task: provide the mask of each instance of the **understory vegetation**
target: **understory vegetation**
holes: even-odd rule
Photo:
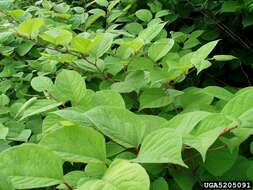
[[[224,180],[253,180],[253,89],[251,85],[253,81],[253,35],[253,0],[75,0],[36,0],[0,0],[0,190],[28,189],[57,190],[199,190],[203,181]]]

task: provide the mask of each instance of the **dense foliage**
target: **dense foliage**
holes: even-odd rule
[[[150,1],[126,0],[38,1],[0,0],[0,173],[0,190],[29,189],[37,188],[51,190],[55,189],[68,190],[182,190],[200,189],[202,180],[253,180],[253,146],[251,134],[253,134],[253,90],[250,86],[253,80],[252,71],[252,47],[250,31],[253,26],[253,0],[154,0]]]

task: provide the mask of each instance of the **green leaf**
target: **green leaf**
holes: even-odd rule
[[[78,104],[85,95],[86,89],[85,81],[84,80],[80,74],[78,72],[69,70],[62,70],[57,76],[55,81],[55,85],[52,93],[57,99],[64,102],[65,101],[70,101],[74,104]]]
[[[167,54],[172,48],[174,44],[174,40],[172,39],[161,39],[152,44],[148,51],[148,56],[155,61],[155,62],[159,60]]]
[[[201,47],[196,51],[194,53],[191,60],[192,64],[198,69],[198,73],[202,70],[210,66],[211,63],[206,60],[205,60],[211,52],[215,47],[218,44],[219,40],[215,40],[217,41],[213,41],[206,44]]]
[[[134,91],[139,92],[140,89],[145,86],[146,82],[144,78],[145,76],[143,71],[133,71],[135,72],[130,72],[125,79],[125,81],[121,82],[117,82],[112,84],[111,89],[116,91],[120,93],[128,93]]]
[[[215,55],[215,57],[214,55],[212,59],[214,59],[216,61],[230,61],[236,59],[237,59],[237,58],[231,55]]]
[[[31,50],[34,45],[33,43],[29,41],[26,41],[22,43],[16,48],[16,52],[21,56],[24,56],[25,55]]]
[[[104,134],[109,137],[114,141],[123,146],[127,148],[136,147],[138,147],[142,140],[145,130],[145,126],[141,119],[138,116],[131,112],[125,109],[120,108],[108,107],[103,106],[105,107],[100,106],[102,107],[97,107],[85,113],[85,116],[94,124],[96,128],[102,132]]]
[[[47,77],[43,76],[37,76],[39,77],[35,77],[31,80],[31,84],[32,88],[38,92],[48,91],[52,89],[53,85],[53,83],[51,79]]]
[[[219,150],[214,152],[210,152],[207,154],[207,158],[206,161],[203,166],[207,169],[208,172],[215,176],[221,176],[227,171],[231,168],[236,161],[238,156],[238,152],[236,151],[235,150],[232,154],[228,149],[223,149],[225,150]]]
[[[105,173],[102,179],[103,180],[91,180],[84,183],[78,190],[128,190],[132,189],[145,190],[149,190],[150,186],[149,177],[144,168],[138,164],[122,160],[114,160],[108,169]]]
[[[169,121],[164,127],[166,127],[174,129],[178,132],[183,135],[189,134],[196,126],[199,122],[209,116],[210,114],[209,112],[199,111],[193,111],[195,112],[191,112],[180,114],[177,115],[170,120]]]
[[[8,177],[0,173],[0,190],[14,190],[14,188],[12,184],[8,178]]]
[[[146,9],[141,9],[139,10],[134,14],[137,16],[137,19],[138,17],[141,21],[145,22],[149,22],[152,18],[153,17],[151,11],[150,11]]]
[[[85,168],[85,171],[86,175],[87,175],[92,178],[96,178],[98,179],[102,178],[104,174],[107,169],[106,165],[104,164],[106,163],[88,163]]]
[[[65,175],[64,176],[64,181],[69,185],[74,188],[77,188],[78,184],[78,182],[82,179],[86,179],[88,180],[89,178],[85,172],[83,171],[77,170],[75,170],[70,172]],[[64,184],[60,184],[62,185],[57,186],[57,189],[64,189],[64,190],[66,189],[66,185]]]
[[[241,10],[243,6],[240,4],[241,3],[233,0],[227,0],[229,1],[224,1],[220,10],[221,13],[233,13]]]
[[[156,130],[161,129],[166,126],[166,125],[168,122],[167,120],[161,117],[153,115],[139,115],[139,116],[142,120],[144,123],[146,127],[144,128],[146,128],[144,137],[151,133],[152,132]]]
[[[140,110],[147,108],[156,108],[163,107],[172,103],[175,97],[181,93],[178,93],[178,94],[171,90],[167,91],[161,88],[150,88],[145,90],[144,91],[140,96]]]
[[[168,163],[177,164],[182,166],[186,166],[182,160],[181,153],[183,143],[182,138],[182,137],[179,133],[172,129],[168,128],[164,128],[164,129],[157,130],[151,133],[145,137],[143,143],[142,143],[140,151],[137,158],[134,161],[142,163]]]
[[[104,33],[102,34],[97,34],[95,38],[92,42],[89,49],[89,53],[92,57],[96,58],[96,59],[101,57],[102,56],[110,49],[113,42],[113,35],[109,33]]]
[[[25,37],[31,38],[35,37],[39,30],[44,24],[44,22],[42,18],[30,18],[32,19],[28,19],[24,21],[20,24],[18,28],[18,32],[22,35],[27,36]]]
[[[150,24],[146,29],[142,30],[139,34],[139,38],[141,38],[145,43],[146,44],[150,43],[155,37],[159,34],[166,24],[167,23],[158,23],[157,22]]]
[[[23,120],[28,117],[46,112],[56,108],[61,105],[63,104],[55,101],[55,100],[46,99],[44,100],[39,100],[35,102],[31,105],[24,109],[22,117],[21,116],[20,120]]]
[[[121,108],[125,108],[125,103],[122,97],[118,92],[111,90],[100,90],[102,91],[97,91],[94,95],[91,101],[92,108],[96,107],[97,106],[109,106]]]
[[[151,190],[169,190],[168,184],[164,178],[161,177],[157,179],[152,183],[151,187]]]
[[[101,162],[105,161],[106,157],[105,139],[102,135],[91,128],[84,127],[70,126],[66,126],[68,127],[63,127],[55,130],[43,137],[40,143],[45,146],[52,150],[63,159],[67,161],[74,162],[81,162],[85,163],[92,162]]]
[[[203,91],[209,95],[213,96],[222,100],[228,101],[233,98],[234,95],[232,93],[225,89],[217,86],[209,86],[203,89]]]
[[[231,115],[235,117],[238,117],[248,110],[253,107],[253,101],[251,101],[253,97],[253,89],[249,88],[250,89],[247,89],[238,94],[234,95],[236,96],[230,100],[224,107],[222,111],[222,113],[229,115]]]
[[[47,187],[55,185],[61,183],[62,177],[63,177],[62,162],[60,158],[47,149],[39,145],[31,144],[26,144],[24,145],[16,146],[8,149],[0,153],[0,161],[1,173],[9,177],[14,186],[15,189],[27,189]]]
[[[102,180],[94,179],[92,180],[86,181],[85,183],[78,188],[78,190],[119,190],[119,189],[108,182]]]
[[[72,33],[66,30],[57,28],[52,28],[54,29],[50,29],[42,34],[40,34],[40,38],[42,38],[42,39],[51,43],[55,45],[66,45],[71,42],[72,38]]]
[[[71,42],[71,48],[75,51],[82,53],[84,55],[88,54],[92,41],[91,40],[86,38],[82,36],[77,36],[73,38]]]
[[[108,6],[108,1],[106,0],[95,0],[98,5],[103,6]]]
[[[206,157],[206,153],[208,149],[216,140],[224,130],[225,128],[234,127],[236,124],[233,123],[233,121],[222,114],[212,114],[207,117],[201,121],[197,127],[189,134],[184,136],[184,144],[186,144],[194,148],[199,151],[203,159],[204,161]]]

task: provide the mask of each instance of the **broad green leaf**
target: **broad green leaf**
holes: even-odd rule
[[[41,144],[47,147],[58,155],[64,160],[72,162],[80,162],[84,163],[93,162],[103,162],[106,158],[106,154],[105,141],[103,136],[92,128],[84,127],[71,126],[67,126],[55,130],[48,134],[43,137],[40,143]]]
[[[222,113],[236,117],[238,117],[248,110],[253,107],[253,101],[251,101],[253,97],[253,89],[248,89],[244,91],[243,91],[240,93],[235,95],[235,97],[230,100],[224,107],[222,111]]]
[[[4,175],[9,176],[12,183],[15,189],[27,189],[47,187],[55,185],[60,184],[63,176],[62,163],[61,159],[53,153],[47,149],[39,145],[33,144],[23,144],[25,145],[16,146],[8,149],[0,153],[0,163],[1,171]]]
[[[151,11],[150,11],[146,9],[141,9],[139,10],[134,14],[138,17],[136,18],[138,18],[142,21],[147,22],[149,22],[152,18],[153,17]]]
[[[54,10],[57,12],[61,13],[65,13],[68,12],[69,8],[70,10],[70,6],[65,3],[58,3],[60,4],[56,4],[54,7]]]
[[[32,19],[28,19],[24,21],[20,24],[18,28],[18,32],[22,35],[26,36],[27,37],[32,38],[37,34],[39,30],[44,24],[44,22],[42,18],[30,18]]]
[[[85,183],[78,188],[78,190],[119,190],[118,188],[114,186],[110,183],[102,180],[94,179],[92,180],[86,181]]]
[[[86,175],[87,175],[92,178],[96,178],[98,179],[102,178],[102,177],[107,169],[106,165],[104,164],[106,163],[88,163],[85,168],[85,171]]]
[[[72,39],[72,33],[66,30],[57,28],[52,28],[54,29],[49,29],[49,30],[41,34],[40,33],[40,38],[42,38],[42,39],[51,43],[55,45],[67,45]]]
[[[89,51],[92,41],[89,39],[82,36],[77,36],[73,38],[71,42],[71,48],[76,51],[82,53],[83,55],[87,55]]]
[[[34,45],[35,44],[29,41],[26,41],[22,43],[16,48],[16,52],[21,56],[24,56],[25,55],[31,50]]]
[[[143,87],[144,87],[147,82],[144,77],[145,77],[144,72],[142,71],[133,71],[135,72],[130,72],[125,79],[125,81],[121,82],[117,82],[112,84],[111,89],[116,91],[120,93],[128,93],[134,91],[139,92],[139,90]]]
[[[128,161],[120,160],[114,160],[106,172],[101,180],[91,180],[87,181],[77,189],[80,190],[128,190],[132,189],[145,190],[149,190],[150,185],[149,178],[149,177],[144,168],[138,164],[134,163],[129,163]]]
[[[209,112],[199,111],[193,111],[195,112],[191,112],[180,114],[179,114],[174,117],[167,123],[166,123],[164,127],[172,128],[176,130],[178,132],[183,135],[185,135],[191,132],[196,126],[199,122],[209,116],[210,114]]]
[[[169,121],[161,117],[153,115],[139,115],[139,116],[143,121],[145,125],[145,129],[146,128],[144,137],[148,135],[149,134],[154,131],[162,128],[165,127],[168,122]]]
[[[43,76],[37,76],[39,77],[35,77],[31,80],[31,84],[32,88],[38,92],[49,91],[51,88],[52,90],[53,84],[53,83],[51,79],[47,77]]]
[[[141,190],[149,190],[150,185],[149,178],[149,177],[144,168],[140,165],[135,163],[131,163],[127,161],[121,160],[114,160],[108,169],[103,177],[103,180],[110,182],[112,184],[120,190],[136,189]]]
[[[164,38],[166,39],[161,39],[152,44],[148,51],[148,56],[155,61],[155,62],[159,60],[167,54],[172,48],[174,44],[174,40],[172,39],[168,39]]]
[[[125,103],[121,95],[115,91],[111,90],[100,90],[102,91],[97,91],[94,95],[91,101],[91,104],[93,108],[97,106],[109,106],[121,108],[125,108]]]
[[[232,93],[225,89],[217,86],[209,86],[203,89],[203,91],[209,95],[213,96],[222,100],[228,101],[233,98],[234,95]]]
[[[8,178],[8,177],[0,173],[0,190],[14,190],[14,188],[12,184]]]
[[[177,164],[182,166],[186,166],[182,160],[181,153],[183,143],[182,138],[182,137],[179,133],[172,129],[168,128],[164,128],[164,129],[157,130],[151,133],[145,137],[143,143],[142,143],[140,151],[137,158],[134,161],[142,163],[168,163]]]
[[[145,130],[145,126],[141,119],[138,116],[131,112],[125,109],[120,108],[110,107],[100,106],[102,107],[97,107],[85,113],[85,116],[94,124],[96,128],[102,132],[105,135],[109,137],[114,141],[123,146],[127,148],[135,147],[139,146],[142,140]]]
[[[159,34],[166,24],[167,23],[153,23],[155,24],[150,24],[146,29],[142,30],[139,34],[139,38],[143,39],[146,45],[147,44],[149,43]]]
[[[91,27],[93,23],[97,21],[100,17],[105,17],[106,15],[105,11],[101,9],[93,9],[88,12],[92,13],[92,15],[88,17],[88,18],[85,23],[85,28],[87,29]]]
[[[203,89],[195,88],[196,87],[191,87],[184,90],[182,95],[176,97],[176,104],[178,107],[182,107],[185,111],[191,110],[189,111],[196,110],[200,110],[200,107],[203,105],[210,105],[212,102],[214,98],[214,97],[204,92]]]
[[[95,38],[90,45],[89,52],[90,55],[95,58],[100,58],[102,56],[110,49],[113,42],[113,35],[109,33],[105,33],[103,34],[97,34]]]
[[[163,107],[172,103],[177,94],[173,93],[175,91],[167,91],[161,88],[151,88],[144,90],[144,91],[140,96],[140,110],[144,109],[145,108],[156,108]]]
[[[232,153],[227,149],[223,149],[225,150],[219,150],[212,152],[207,153],[207,157],[205,162],[203,166],[207,169],[208,172],[215,176],[221,176],[227,171],[231,168],[236,161],[238,154],[237,150]]]
[[[151,186],[151,190],[169,190],[168,184],[164,178],[161,177],[157,179],[153,182],[152,182]]]
[[[95,0],[98,5],[103,6],[107,6],[108,5],[108,1],[106,0]]]
[[[74,104],[78,104],[85,95],[86,89],[85,81],[84,80],[80,74],[78,72],[69,70],[62,70],[57,76],[55,82],[55,86],[53,92],[53,96],[54,96],[61,101],[70,101]]]
[[[194,148],[199,151],[203,159],[204,161],[206,157],[206,153],[208,149],[216,140],[224,130],[226,128],[234,127],[236,125],[233,121],[222,114],[212,114],[214,115],[210,115],[201,121],[197,127],[189,134],[184,136],[184,144],[186,144]]]

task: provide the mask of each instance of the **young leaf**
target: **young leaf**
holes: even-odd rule
[[[95,38],[92,42],[89,49],[89,53],[92,57],[96,58],[96,59],[101,57],[102,56],[110,49],[113,42],[113,35],[109,33],[105,33],[103,34],[97,34]]]
[[[48,91],[52,89],[53,85],[53,83],[51,79],[47,77],[43,76],[39,76],[34,78],[33,78],[31,82],[31,84],[32,88],[38,92]]]
[[[174,40],[172,39],[161,39],[152,44],[148,51],[148,56],[156,62],[166,55],[172,48],[174,44]]]
[[[20,24],[18,28],[18,32],[22,35],[23,35],[29,38],[33,38],[38,32],[40,28],[44,25],[44,22],[42,18],[30,18],[32,19],[28,19],[24,21]]]
[[[51,43],[55,45],[67,45],[72,39],[72,33],[66,30],[57,28],[52,28],[54,29],[51,29],[47,31],[42,34],[40,34],[40,38],[42,38],[42,39]]]
[[[139,34],[139,39],[140,37],[143,41],[144,39],[145,44],[148,44],[149,43],[159,34],[166,24],[167,23],[158,23],[157,22],[150,24],[146,29],[142,30]]]
[[[15,189],[27,189],[47,187],[58,184],[60,184],[63,176],[62,162],[60,158],[53,153],[47,149],[39,145],[33,144],[26,144],[24,145],[16,146],[6,150],[0,153],[0,161],[1,173],[9,177]]]
[[[41,144],[47,147],[58,155],[64,160],[72,162],[80,162],[84,163],[95,162],[101,162],[105,161],[106,157],[105,141],[103,136],[99,133],[94,130],[94,129],[86,127],[68,126],[69,127],[64,127],[57,129],[46,135],[42,139],[40,143]]]
[[[77,36],[73,38],[71,44],[71,48],[75,51],[82,53],[84,55],[88,54],[90,47],[91,43],[92,43],[90,39],[80,36]]]
[[[152,18],[153,17],[151,12],[149,10],[145,9],[142,9],[138,10],[135,14],[141,21],[145,22],[149,22]]]

